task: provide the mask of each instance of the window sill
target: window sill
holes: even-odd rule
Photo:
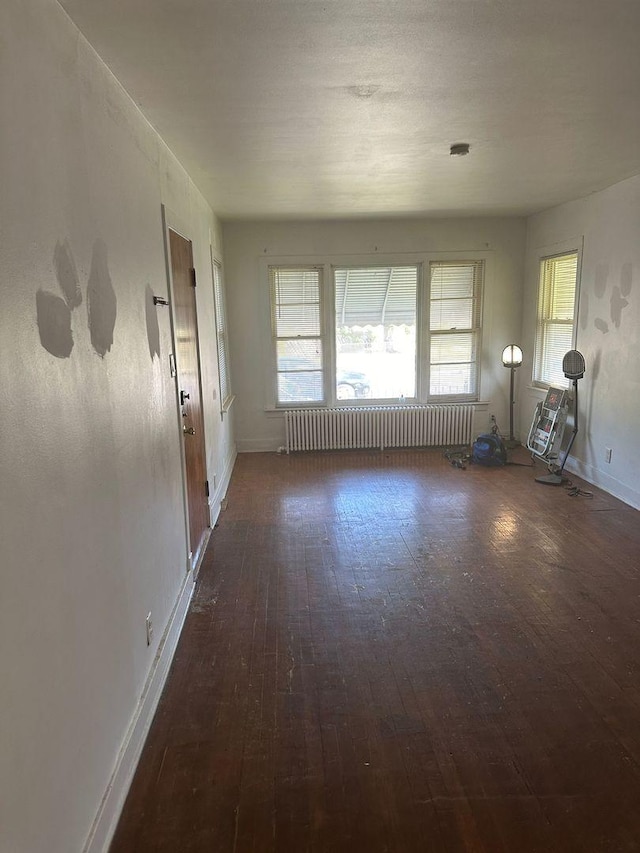
[[[236,398],[236,394],[232,394],[223,404],[220,411],[221,418],[223,419],[224,415],[228,413]]]
[[[433,401],[405,400],[404,402],[388,400],[359,400],[341,401],[334,404],[323,403],[307,404],[302,403],[298,404],[293,403],[289,406],[273,407],[265,406],[263,410],[267,418],[274,418],[283,417],[287,411],[296,410],[360,408],[409,408],[419,406],[435,406],[470,405],[480,407],[488,407],[490,401],[459,399],[452,399]]]
[[[570,384],[566,383],[550,384],[529,384],[526,386],[528,391],[538,394],[543,398],[551,387],[555,388],[559,388],[562,390],[568,390]]]

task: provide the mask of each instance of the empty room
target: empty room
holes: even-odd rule
[[[640,5],[634,0],[461,0],[5,0],[0,6],[2,295],[0,380],[0,853],[624,853],[640,850],[640,273]]]

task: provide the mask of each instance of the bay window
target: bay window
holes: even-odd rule
[[[413,403],[478,399],[482,296],[484,261],[477,260],[370,265],[276,265],[267,267],[270,283],[275,399],[276,407]],[[428,268],[428,280],[423,279]]]

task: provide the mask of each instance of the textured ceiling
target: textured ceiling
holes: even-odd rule
[[[378,217],[382,216],[527,214],[589,193],[640,172],[640,0],[60,0],[65,9],[193,177],[222,219]],[[463,141],[472,145],[469,157],[450,158],[449,145]]]

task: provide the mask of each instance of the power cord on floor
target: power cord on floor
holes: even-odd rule
[[[456,451],[448,449],[444,453],[444,457],[449,461],[452,466],[466,471],[466,464],[471,460],[471,455],[465,451]]]
[[[573,497],[579,496],[591,499],[593,498],[593,492],[581,489],[577,486],[576,486],[569,480],[565,486],[568,496]]]

